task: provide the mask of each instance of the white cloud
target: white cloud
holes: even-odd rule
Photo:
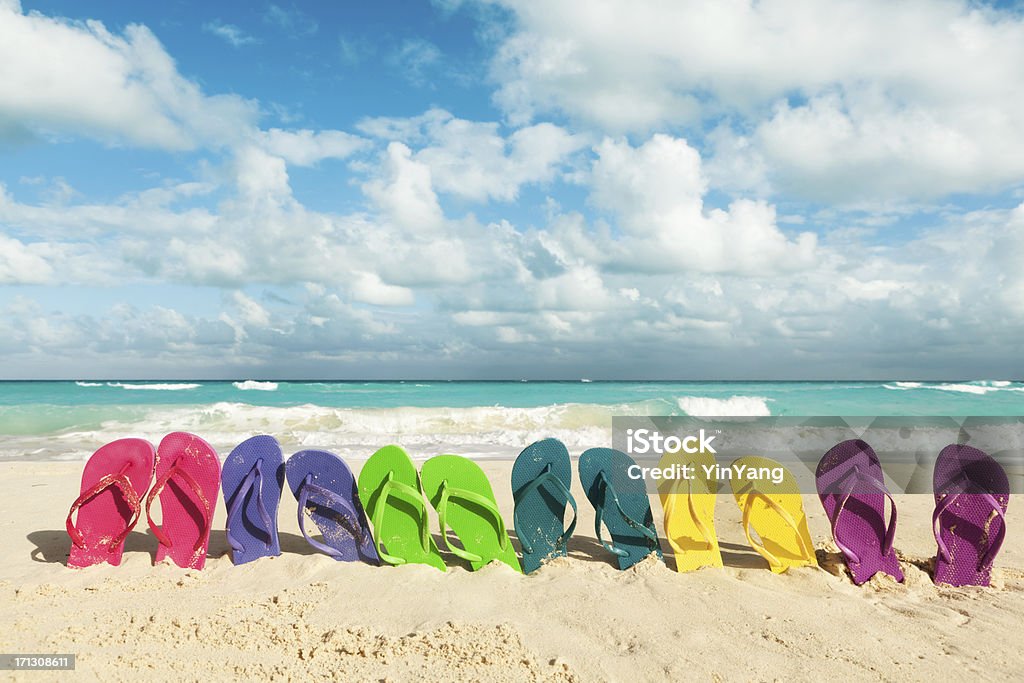
[[[614,213],[624,234],[617,242],[618,252],[613,261],[620,266],[640,272],[677,272],[684,269],[705,272],[766,272],[805,269],[813,265],[816,254],[816,236],[808,231],[790,240],[777,227],[774,208],[763,201],[735,200],[727,210],[705,208],[703,199],[708,187],[699,154],[684,140],[656,134],[637,149],[624,140],[605,139],[596,149],[598,157],[593,166],[592,202]]]
[[[16,6],[0,6],[0,121],[30,132],[68,132],[96,137],[110,142],[125,141],[142,146],[176,150],[191,149],[203,144],[227,145],[253,124],[257,110],[253,103],[233,95],[208,96],[177,72],[174,62],[147,27],[129,24],[121,37],[110,32],[99,21],[73,22],[47,17],[37,13],[22,14]]]
[[[368,146],[368,141],[357,136],[337,130],[313,131],[308,129],[289,131],[273,128],[261,133],[265,149],[272,154],[282,157],[291,164],[302,166],[311,166],[325,159],[344,159],[358,151],[365,150]]]
[[[647,132],[667,127],[697,130],[725,115],[734,127],[729,136],[720,131],[716,145],[727,151],[739,147],[752,156],[741,184],[749,188],[770,180],[777,190],[814,200],[847,201],[940,197],[950,193],[991,191],[1024,182],[1024,73],[1024,16],[962,0],[892,3],[886,0],[799,2],[792,0],[721,2],[694,0],[666,3],[655,0],[569,0],[557,3],[503,0],[514,16],[513,27],[500,43],[491,67],[498,89],[494,99],[518,126],[546,113],[560,112],[610,133]]]
[[[430,41],[423,39],[408,39],[403,42],[396,52],[392,55],[391,60],[402,71],[405,78],[414,85],[421,86],[428,84],[428,71],[435,67],[441,62],[442,54],[439,48]]]
[[[552,181],[567,159],[586,144],[585,138],[549,123],[541,123],[516,130],[507,137],[503,136],[497,123],[472,121],[458,118],[443,110],[433,109],[420,116],[409,119],[374,119],[361,122],[359,128],[368,134],[387,139],[400,140],[420,147],[414,154],[415,159],[430,168],[432,185],[440,192],[472,201],[483,202],[493,199],[508,201],[516,199],[522,185]]]
[[[222,22],[218,19],[203,24],[203,30],[222,39],[234,47],[238,47],[259,42],[256,38],[248,34],[238,26]]]
[[[0,284],[38,284],[50,282],[53,274],[53,269],[46,257],[52,250],[46,243],[25,244],[18,240],[0,233]]]

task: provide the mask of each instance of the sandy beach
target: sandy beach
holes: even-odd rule
[[[593,511],[576,483],[581,516],[568,556],[524,577],[498,564],[472,574],[450,555],[446,574],[424,566],[380,567],[336,562],[315,552],[298,534],[295,502],[286,491],[279,516],[283,555],[234,568],[224,536],[224,502],[218,504],[206,570],[186,571],[170,565],[151,566],[157,543],[143,520],[127,540],[124,564],[75,571],[64,566],[70,542],[63,527],[67,508],[78,492],[81,463],[0,463],[1,534],[0,589],[4,604],[0,652],[74,653],[79,657],[73,680],[470,680],[493,681],[781,680],[842,676],[855,680],[920,680],[953,675],[999,680],[1019,675],[1024,659],[1014,637],[1024,619],[1024,552],[1022,507],[1011,502],[1007,518],[1010,529],[989,588],[935,587],[928,572],[935,545],[929,530],[931,496],[899,495],[899,532],[895,542],[906,572],[905,585],[877,577],[862,587],[852,585],[829,538],[827,520],[815,496],[804,496],[821,570],[802,569],[775,576],[746,543],[732,497],[719,495],[715,517],[726,568],[681,574],[653,557],[625,572],[618,571],[593,535]],[[483,462],[511,531],[512,507],[509,461]],[[3,672],[6,680],[70,680],[66,672]],[[657,520],[662,512],[655,496],[651,498]]]

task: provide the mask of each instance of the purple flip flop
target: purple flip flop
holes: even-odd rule
[[[933,478],[933,487],[936,505],[932,518],[932,525],[938,547],[933,582],[958,586],[971,585],[986,586],[990,584],[992,565],[1006,535],[1005,513],[1008,505],[1010,488],[1006,473],[1000,464],[981,450],[967,445],[952,444],[943,449],[936,460]]]
[[[303,450],[294,454],[286,463],[286,479],[298,503],[298,520],[300,531],[311,546],[339,561],[360,561],[374,565],[381,564],[364,510],[358,495],[356,481],[348,465],[337,454],[320,450]],[[316,541],[306,529],[306,516],[313,521],[323,536],[323,542]]]
[[[816,474],[816,485],[819,496],[831,524],[833,539],[842,552],[855,584],[862,585],[878,572],[886,573],[902,583],[904,575],[892,546],[896,529],[897,515],[895,502],[886,487],[880,462],[872,448],[860,438],[841,442],[829,450],[818,463]],[[890,501],[891,511],[888,523],[885,518],[885,499]]]

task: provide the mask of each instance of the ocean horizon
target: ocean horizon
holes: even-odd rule
[[[327,448],[344,456],[365,457],[385,443],[401,443],[417,458],[450,451],[478,458],[509,457],[539,438],[558,437],[574,452],[594,445],[611,445],[611,417],[652,415],[729,416],[1013,416],[1024,414],[1024,382],[1008,380],[892,381],[751,381],[513,380],[139,380],[111,379],[107,380],[13,380],[0,382],[0,460],[78,460],[86,458],[99,446],[118,437],[137,436],[157,441],[167,432],[183,430],[202,435],[223,454],[254,433],[275,435],[286,449]]]

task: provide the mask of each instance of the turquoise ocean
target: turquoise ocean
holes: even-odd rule
[[[1024,416],[1024,381],[886,382],[765,382],[443,381],[331,382],[283,381],[64,381],[0,382],[0,460],[79,460],[110,440],[133,435],[157,441],[169,431],[192,431],[208,440],[223,454],[252,434],[267,433],[278,437],[287,452],[305,448],[326,448],[349,457],[365,457],[378,447],[391,442],[404,445],[416,458],[449,451],[480,458],[512,456],[532,441],[550,436],[563,439],[573,452],[592,446],[610,444],[612,415],[777,416],[911,416]]]

